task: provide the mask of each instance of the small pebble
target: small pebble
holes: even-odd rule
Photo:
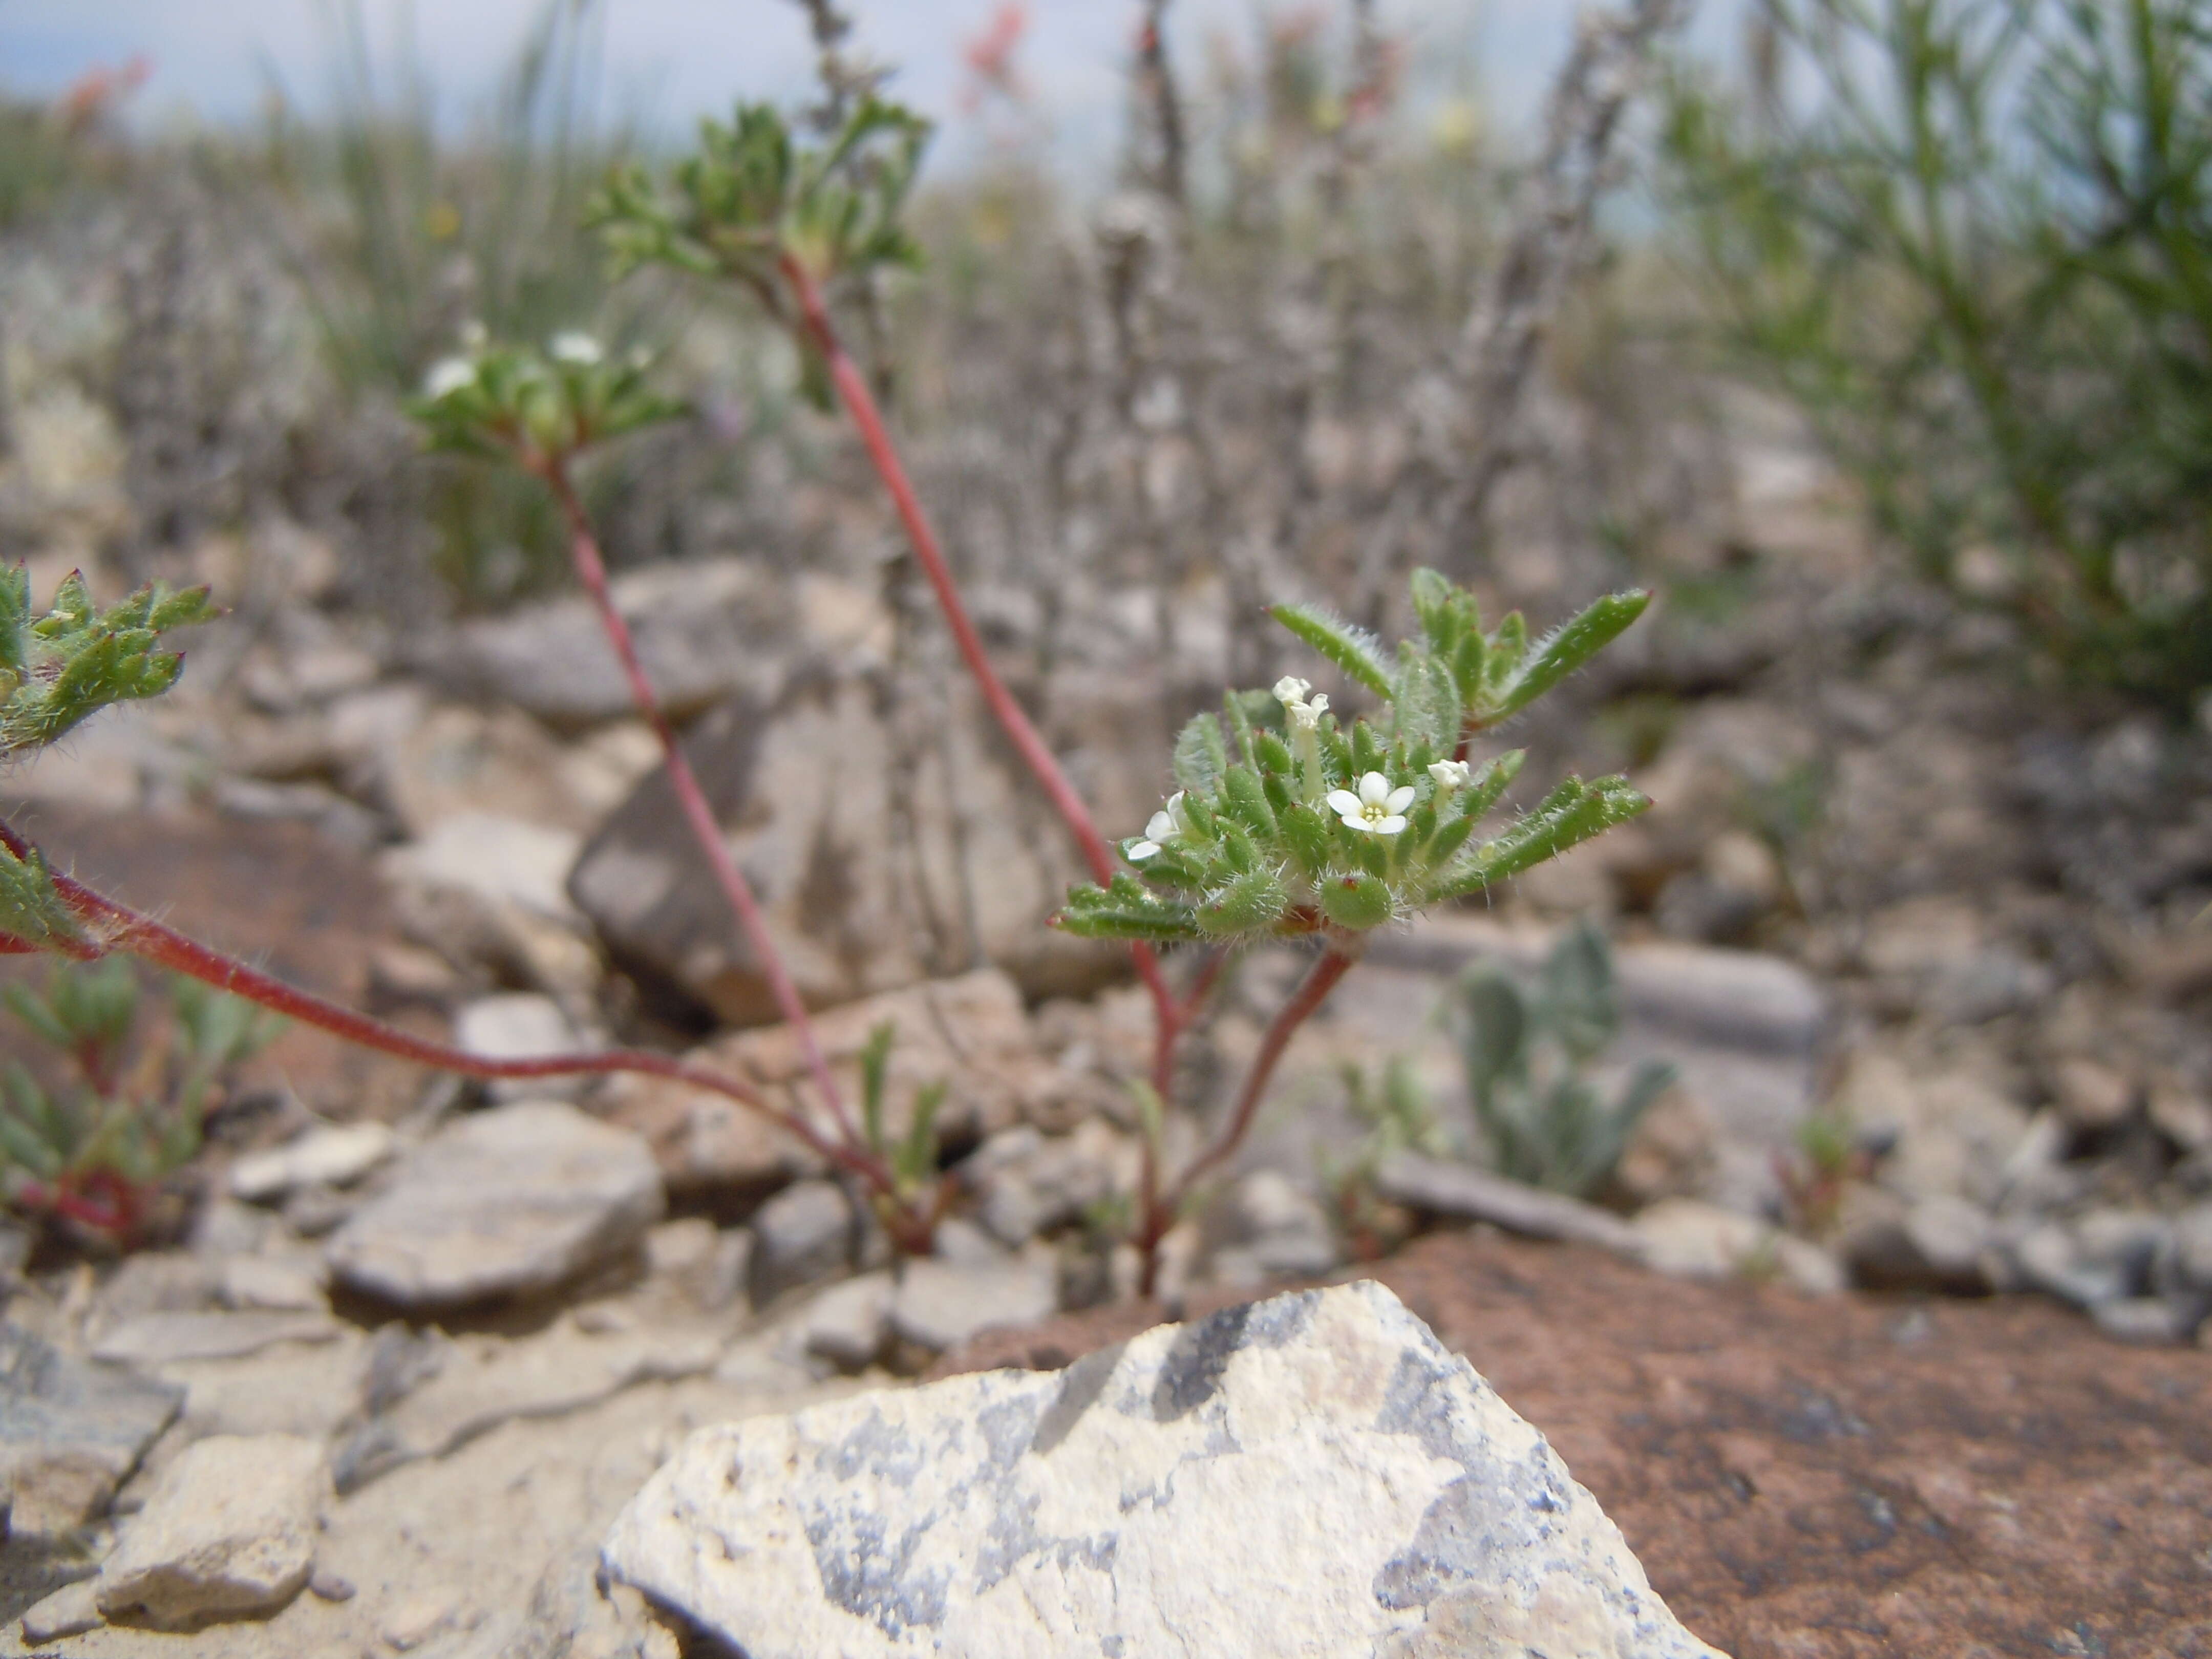
[[[311,1594],[324,1601],[333,1602],[343,1602],[352,1599],[356,1593],[356,1588],[351,1581],[327,1568],[318,1567],[311,1576],[307,1587]]]

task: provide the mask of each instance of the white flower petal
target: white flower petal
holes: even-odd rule
[[[1278,681],[1273,689],[1273,695],[1279,701],[1286,704],[1304,701],[1311,689],[1310,682],[1291,676],[1285,676]]]
[[[586,332],[572,330],[556,333],[549,343],[549,354],[555,361],[577,367],[592,367],[599,363],[604,358],[603,348],[596,339]]]
[[[1417,792],[1413,786],[1407,785],[1392,791],[1382,804],[1388,813],[1395,815],[1403,813],[1412,805]]]
[[[1156,856],[1163,848],[1151,840],[1137,841],[1125,848],[1124,857],[1131,862],[1140,862]]]
[[[1428,769],[1429,773],[1439,790],[1453,790],[1467,787],[1471,779],[1471,769],[1467,762],[1455,760],[1443,760],[1432,763]]]
[[[433,400],[439,399],[473,384],[477,379],[476,365],[465,358],[447,357],[434,364],[426,375],[423,386],[423,396]]]
[[[1316,720],[1322,714],[1327,711],[1330,706],[1328,697],[1325,694],[1312,696],[1307,705]]]
[[[1358,797],[1364,805],[1382,805],[1390,794],[1390,786],[1387,778],[1380,772],[1370,771],[1363,775],[1358,783]]]
[[[1408,820],[1402,815],[1392,815],[1364,826],[1374,835],[1387,836],[1395,836],[1403,831],[1407,827]]]
[[[1356,820],[1363,809],[1364,804],[1358,797],[1344,789],[1330,791],[1325,799],[1327,805],[1350,822]]]
[[[1176,832],[1176,825],[1174,818],[1166,810],[1161,810],[1152,815],[1146,827],[1145,836],[1149,842],[1157,842],[1171,838]]]

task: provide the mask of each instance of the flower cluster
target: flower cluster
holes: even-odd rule
[[[1387,665],[1370,639],[1317,612],[1279,611],[1277,617],[1386,705],[1379,719],[1342,722],[1307,680],[1285,676],[1268,692],[1231,693],[1219,716],[1201,714],[1184,728],[1175,750],[1176,792],[1121,851],[1137,872],[1072,891],[1060,925],[1082,936],[1165,941],[1310,933],[1358,934],[1429,905],[1474,892],[1527,869],[1640,811],[1650,803],[1620,778],[1564,781],[1535,807],[1485,836],[1476,834],[1517,775],[1523,756],[1514,750],[1475,765],[1464,753],[1475,733],[1531,701],[1580,665],[1642,612],[1644,594],[1607,598],[1545,639],[1531,642],[1517,612],[1486,635],[1473,595],[1424,570],[1413,582],[1422,633]]]
[[[651,356],[641,349],[612,356],[591,333],[573,330],[555,333],[543,350],[489,343],[478,328],[465,334],[461,352],[433,364],[410,411],[423,425],[431,447],[448,452],[520,459],[526,465],[567,454],[684,412],[684,405],[654,392],[647,382]]]

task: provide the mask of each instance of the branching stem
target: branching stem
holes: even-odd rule
[[[757,1089],[723,1074],[646,1051],[617,1049],[514,1060],[495,1059],[420,1037],[286,983],[193,940],[166,925],[106,897],[71,878],[57,872],[51,877],[57,892],[85,927],[82,938],[53,948],[79,960],[92,960],[118,951],[133,955],[362,1047],[459,1074],[493,1080],[629,1073],[659,1077],[726,1097],[763,1116],[876,1193],[896,1194],[897,1182],[887,1165],[868,1148],[822,1133],[800,1113],[777,1106]],[[886,1223],[902,1249],[925,1254],[930,1247],[930,1230],[924,1218],[897,1204],[888,1207]],[[33,848],[12,827],[0,821],[0,843],[20,860],[30,857]],[[0,939],[0,951],[12,951],[14,942]]]
[[[1160,1202],[1152,1206],[1141,1222],[1138,1243],[1141,1261],[1139,1294],[1150,1297],[1156,1287],[1158,1242],[1200,1181],[1233,1156],[1248,1134],[1274,1069],[1296,1031],[1319,1007],[1357,959],[1355,956],[1332,947],[1318,958],[1267,1030],[1226,1122],[1218,1138],[1185,1168]]]

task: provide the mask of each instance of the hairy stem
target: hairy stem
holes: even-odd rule
[[[720,1073],[646,1051],[617,1049],[516,1060],[496,1060],[420,1037],[279,981],[95,891],[67,876],[52,874],[54,889],[86,927],[85,937],[59,948],[63,953],[85,961],[122,951],[364,1048],[456,1073],[492,1080],[626,1073],[655,1076],[721,1096],[757,1113],[877,1193],[895,1194],[897,1182],[887,1165],[867,1148],[823,1133],[798,1112],[779,1107],[750,1086]],[[904,1249],[927,1251],[930,1237],[921,1218],[900,1204],[887,1223]],[[0,843],[21,860],[33,850],[13,828],[0,821]]]
[[[1178,1211],[1201,1179],[1234,1156],[1248,1134],[1276,1065],[1298,1028],[1316,1012],[1357,958],[1332,947],[1319,957],[1271,1024],[1253,1060],[1228,1120],[1218,1138],[1181,1173],[1161,1201],[1147,1206],[1140,1218],[1138,1243],[1140,1259],[1139,1295],[1151,1296],[1157,1285],[1158,1245]]]
[[[797,1036],[807,1071],[843,1138],[855,1147],[861,1144],[800,997],[774,942],[750,884],[734,861],[702,788],[636,653],[631,631],[612,600],[605,568],[597,540],[562,457],[539,459],[532,467],[552,490],[570,530],[573,562],[620,663],[635,708],[653,732],[664,752],[665,769],[689,828],[707,860],[766,980],[779,1012]]]

